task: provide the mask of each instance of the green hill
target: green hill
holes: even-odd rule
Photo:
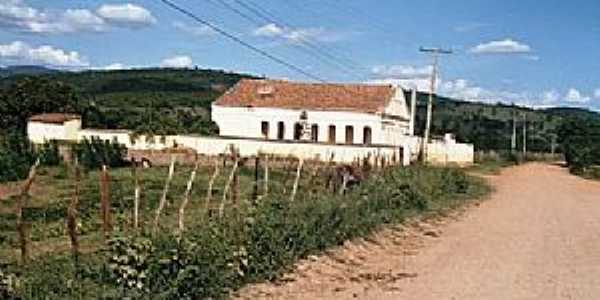
[[[219,96],[242,78],[255,78],[255,76],[215,70],[189,69],[141,69],[137,70],[64,72],[51,71],[33,74],[54,81],[59,81],[72,86],[83,99],[89,101],[91,113],[86,114],[87,126],[103,128],[125,128],[158,134],[181,133],[215,134],[218,129],[210,120],[210,105]],[[432,130],[434,135],[440,136],[446,133],[454,133],[459,141],[473,143],[478,150],[510,150],[513,119],[516,115],[518,131],[518,147],[521,148],[522,119],[526,117],[528,133],[528,148],[533,151],[550,151],[552,143],[556,138],[557,130],[563,119],[573,117],[600,119],[600,114],[588,110],[571,108],[555,108],[543,110],[534,110],[527,108],[501,104],[489,104],[468,102],[441,97],[435,99],[434,114]],[[427,94],[419,93],[418,98],[417,131],[422,134],[425,121]],[[24,75],[18,74],[0,79],[1,88],[32,74]]]

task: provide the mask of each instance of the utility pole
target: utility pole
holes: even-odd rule
[[[525,112],[523,115],[523,155],[526,156],[527,152],[527,115]]]
[[[427,111],[426,124],[424,136],[422,143],[422,153],[421,157],[424,164],[427,162],[427,149],[430,138],[431,125],[432,121],[432,115],[433,97],[435,90],[437,78],[439,59],[439,54],[450,54],[454,53],[450,50],[446,50],[439,48],[429,48],[421,47],[418,51],[425,53],[430,53],[433,57],[433,61],[431,78],[430,89],[429,97],[427,107]]]
[[[512,117],[512,129],[511,146],[511,150],[513,154],[516,152],[517,148],[517,135],[516,116],[516,112],[513,106]]]

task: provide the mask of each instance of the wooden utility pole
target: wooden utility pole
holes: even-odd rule
[[[523,115],[523,155],[526,156],[527,152],[527,116],[525,112]]]
[[[434,96],[437,78],[439,59],[439,54],[450,54],[454,53],[450,50],[446,50],[439,48],[429,48],[421,47],[419,51],[426,53],[430,53],[433,57],[432,71],[431,76],[429,97],[427,105],[427,111],[426,124],[424,136],[422,143],[422,153],[421,157],[424,164],[427,162],[427,149],[430,138],[431,125],[432,121],[433,97]]]
[[[516,152],[517,148],[517,134],[516,117],[516,113],[513,107],[512,120],[512,129],[511,146],[511,150],[513,154]]]

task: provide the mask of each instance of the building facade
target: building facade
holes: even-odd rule
[[[212,107],[212,119],[219,126],[221,136],[235,138],[247,138],[277,141],[301,141],[317,143],[353,145],[377,145],[400,146],[406,144],[406,137],[411,135],[411,118],[404,91],[400,88],[390,86],[295,83],[271,80],[242,80],[214,103]]]
[[[28,136],[31,142],[38,144],[53,140],[60,141],[70,141],[77,140],[79,132],[82,127],[82,121],[79,115],[59,113],[47,113],[33,116],[28,120],[27,129]]]

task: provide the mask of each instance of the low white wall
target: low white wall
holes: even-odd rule
[[[97,138],[104,140],[115,140],[130,149],[139,150],[160,150],[176,146],[189,148],[205,155],[216,155],[227,153],[232,145],[239,151],[241,156],[251,156],[263,153],[281,156],[292,156],[304,159],[316,159],[326,161],[333,157],[333,161],[338,162],[351,163],[357,159],[383,157],[390,161],[395,158],[397,162],[407,164],[408,160],[402,161],[403,156],[410,156],[410,153],[403,153],[403,147],[379,146],[368,146],[335,145],[308,143],[301,143],[268,141],[249,139],[237,139],[191,136],[173,136],[155,137],[153,143],[146,140],[144,136],[137,137],[133,143],[129,131],[83,130],[79,134],[78,140]]]
[[[427,159],[429,163],[436,165],[456,164],[462,166],[470,165],[474,163],[474,146],[471,144],[449,143],[439,142],[429,143],[427,149]]]
[[[88,130],[79,131],[78,140],[89,139],[95,137],[104,140],[114,140],[130,149],[139,150],[160,150],[177,146],[189,148],[206,155],[217,155],[225,153],[232,145],[239,151],[241,156],[252,156],[261,153],[266,153],[281,156],[292,156],[307,159],[329,160],[332,155],[335,162],[345,162],[349,163],[359,158],[379,156],[391,160],[395,157],[396,161],[408,165],[410,161],[416,160],[419,152],[421,140],[419,137],[405,137],[402,147],[375,145],[371,146],[349,145],[333,145],[318,143],[309,143],[269,141],[254,139],[190,136],[157,136],[152,139],[147,140],[145,136],[139,136],[132,142],[131,132],[124,130]],[[457,164],[462,166],[474,164],[474,148],[472,144],[464,144],[449,142],[436,141],[428,145],[428,162],[437,165]]]

